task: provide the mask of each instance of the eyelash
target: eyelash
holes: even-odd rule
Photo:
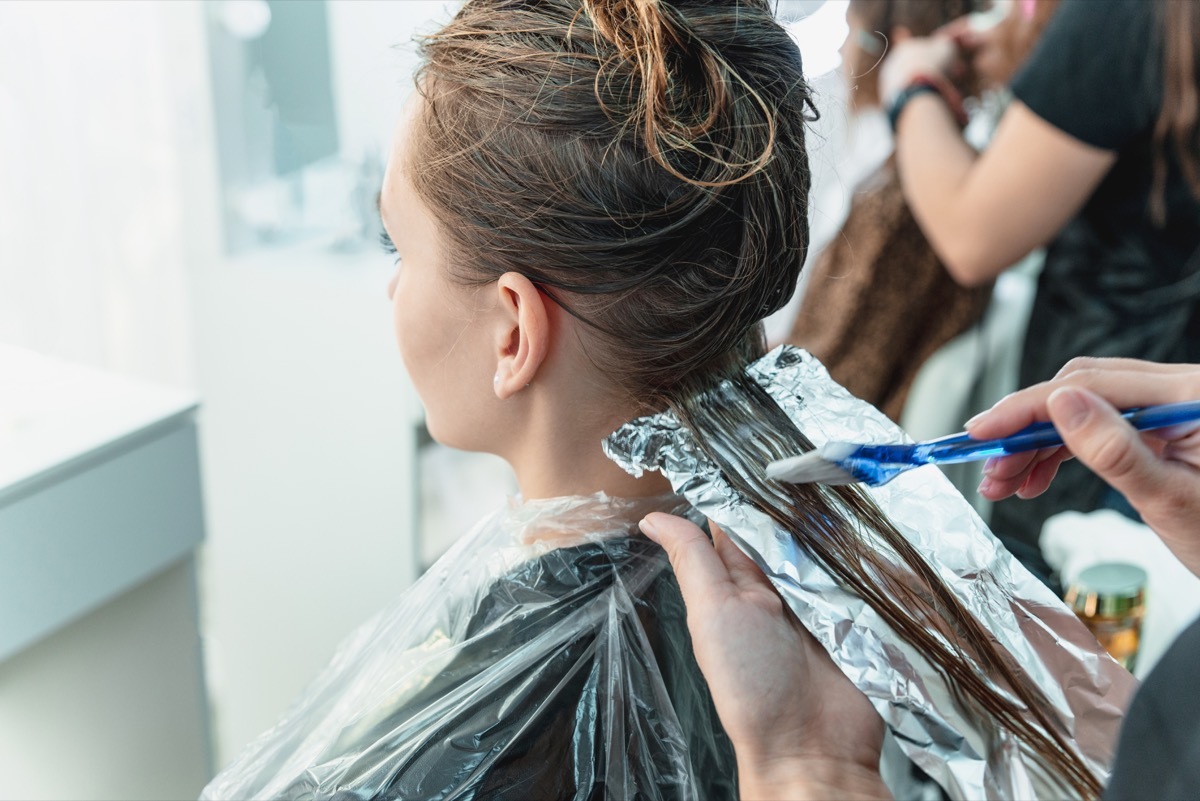
[[[379,236],[379,243],[385,253],[396,256],[395,262],[399,264],[400,257],[396,248],[387,231],[382,231]]]

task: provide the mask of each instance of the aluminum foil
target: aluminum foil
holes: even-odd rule
[[[764,571],[795,614],[872,703],[907,756],[955,798],[1024,799],[1063,796],[1063,788],[1023,754],[1013,736],[957,704],[945,678],[909,646],[864,601],[841,587],[800,546],[796,537],[738,498],[716,465],[701,453],[692,434],[669,412],[629,422],[603,444],[609,457],[635,476],[646,470],[661,471],[690,503],[721,526]],[[905,473],[884,486],[866,489],[899,530],[937,571],[945,583],[1021,665],[1051,703],[1063,730],[1102,783],[1106,780],[1124,711],[1137,686],[1136,680],[1108,656],[1076,616],[1001,545],[971,507],[936,467],[928,466]],[[748,367],[746,373],[762,387],[818,448],[826,441],[869,442],[908,441],[902,430],[877,410],[837,385],[818,361],[805,351],[783,345]]]

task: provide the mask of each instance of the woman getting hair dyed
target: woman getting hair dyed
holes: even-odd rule
[[[740,480],[762,455],[744,445],[746,429],[773,425],[775,450],[798,452],[812,445],[743,369],[766,352],[760,322],[792,297],[808,243],[806,127],[814,114],[798,48],[761,0],[470,0],[445,28],[424,40],[416,95],[400,123],[381,197],[383,220],[402,264],[390,287],[401,354],[425,406],[430,433],[445,445],[500,454],[517,472],[522,501],[485,519],[395,603],[349,638],[328,668],[276,727],[259,738],[205,790],[205,798],[726,798],[737,796],[736,760],[691,653],[682,600],[664,554],[637,533],[637,522],[651,511],[690,512],[662,476],[631,477],[608,460],[600,442],[638,415],[672,410],[719,465],[742,499],[790,531],[813,560],[872,609],[945,679],[960,704],[1011,739],[1064,793],[1094,798],[1100,784],[1051,713],[1052,704],[863,491]],[[711,403],[718,386],[734,393],[730,404]],[[899,561],[877,555],[876,541]]]

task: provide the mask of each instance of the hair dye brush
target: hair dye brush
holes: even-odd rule
[[[841,442],[829,442],[809,453],[768,463],[766,473],[768,478],[789,483],[820,483],[830,485],[860,483],[880,487],[908,470],[927,464],[946,464],[973,461],[1063,445],[1063,441],[1051,423],[1037,423],[1005,438],[983,440],[973,439],[965,432],[921,443],[901,444],[860,444]],[[1200,421],[1200,400],[1126,410],[1121,414],[1134,428],[1143,431]]]

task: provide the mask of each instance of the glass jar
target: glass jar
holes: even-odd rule
[[[1064,599],[1113,658],[1128,670],[1134,671],[1140,643],[1141,626],[1144,615],[1147,574],[1142,568],[1128,563],[1108,562],[1094,565],[1083,570],[1067,590]]]

